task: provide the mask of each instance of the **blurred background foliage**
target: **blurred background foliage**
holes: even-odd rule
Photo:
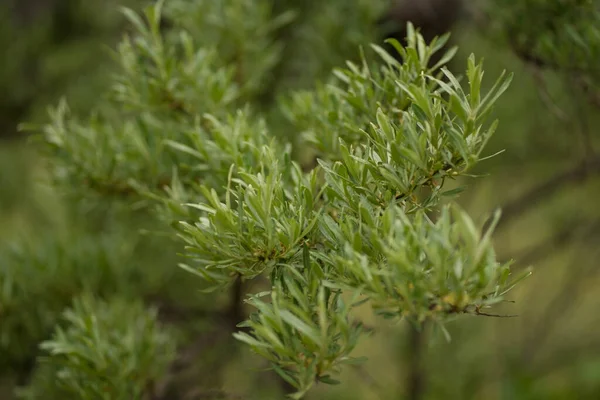
[[[403,25],[397,19],[407,19],[437,35],[451,27],[453,43],[460,46],[455,64],[463,66],[470,52],[485,58],[486,76],[497,76],[504,68],[515,73],[513,84],[494,109],[501,127],[488,146],[488,153],[505,152],[480,164],[475,172],[486,177],[463,182],[470,187],[459,200],[471,215],[482,219],[498,206],[505,210],[495,241],[501,259],[516,258],[514,269],[534,265],[534,275],[515,291],[505,313],[519,315],[514,318],[469,317],[449,326],[452,337],[450,344],[437,335],[410,333],[406,326],[386,327],[365,314],[365,321],[373,324],[377,334],[361,343],[358,355],[369,355],[368,364],[345,371],[341,386],[318,388],[310,399],[600,399],[600,298],[597,294],[600,277],[597,261],[600,256],[600,156],[595,153],[599,143],[600,112],[598,4],[590,0],[458,1],[420,0],[432,4],[438,15],[428,20],[407,1],[342,1],[290,0],[276,2],[272,16],[293,8],[295,23],[278,28],[277,60],[251,59],[247,62],[267,64],[267,78],[262,77],[246,92],[266,108],[289,89],[307,89],[346,59],[357,59],[359,45],[378,40]],[[184,327],[181,342],[189,346],[179,364],[186,365],[196,356],[203,360],[201,367],[174,374],[191,398],[227,398],[224,392],[251,395],[255,398],[278,398],[276,385],[262,373],[248,370],[250,354],[230,352],[239,345],[220,327],[232,321],[210,319],[196,280],[176,268],[176,252],[149,234],[141,237],[137,232],[157,227],[142,214],[131,213],[117,202],[106,205],[123,211],[109,214],[86,208],[86,202],[70,203],[47,184],[44,161],[16,128],[21,121],[44,121],[47,106],[67,95],[74,114],[90,111],[115,67],[106,48],[113,48],[127,26],[117,6],[141,7],[145,2],[135,0],[13,0],[0,5],[0,260],[0,398],[10,400],[13,386],[29,381],[39,340],[49,339],[63,311],[76,297],[90,292],[102,298],[118,292],[125,299],[141,298],[158,310],[159,319]],[[245,14],[222,14],[228,21],[215,20],[211,31],[193,33],[211,38],[225,54],[231,42],[252,49],[244,37],[227,38],[229,23],[248,24],[248,30],[256,29],[249,14],[262,12],[249,3]],[[199,6],[198,13],[178,16],[182,18],[202,18],[204,12]],[[276,112],[271,118],[285,130],[285,123]],[[21,310],[17,319],[9,309]]]

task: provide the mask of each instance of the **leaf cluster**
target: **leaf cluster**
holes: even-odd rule
[[[63,312],[63,317],[66,327],[55,328],[52,338],[42,343],[41,348],[50,355],[46,358],[42,358],[39,368],[33,378],[34,383],[28,388],[21,391],[19,397],[26,399],[36,399],[42,396],[88,399],[142,399],[153,391],[148,389],[163,379],[175,354],[175,344],[172,336],[157,323],[155,311],[145,309],[142,301],[113,298],[108,302],[99,300],[89,295],[83,295],[75,300],[70,308]]]
[[[444,181],[466,174],[473,165],[485,158],[481,153],[497,125],[487,123],[493,105],[509,85],[511,76],[502,74],[487,93],[482,93],[483,65],[472,56],[467,63],[465,86],[444,66],[457,51],[451,48],[431,69],[428,61],[446,45],[447,35],[429,43],[409,24],[407,46],[390,42],[400,61],[376,45],[357,62],[335,70],[329,82],[311,91],[286,93],[278,111],[288,118],[291,135],[277,133],[259,106],[259,90],[282,53],[277,38],[270,36],[292,21],[287,13],[276,14],[270,2],[231,1],[160,2],[146,10],[143,18],[128,10],[124,11],[135,31],[123,41],[117,54],[122,73],[115,78],[111,100],[86,122],[70,117],[64,103],[55,110],[42,135],[54,161],[56,180],[86,185],[90,192],[138,207],[142,200],[155,211],[149,216],[173,223],[174,229],[167,231],[168,240],[178,239],[187,261],[179,266],[205,280],[212,290],[222,289],[239,279],[265,282],[265,292],[249,294],[246,300],[255,310],[235,336],[270,362],[272,368],[298,391],[291,396],[301,398],[316,382],[333,383],[341,365],[354,361],[350,355],[365,330],[355,316],[355,308],[368,302],[375,312],[398,321],[406,319],[417,324],[430,319],[441,325],[461,313],[480,313],[480,309],[499,302],[516,281],[509,276],[508,265],[496,261],[488,230],[482,233],[465,213],[453,207],[438,209],[445,194]],[[82,369],[80,359],[88,359],[85,346],[66,353],[61,350],[70,340],[75,344],[92,334],[95,321],[85,322],[95,308],[82,301],[70,319],[70,329],[56,332],[52,358],[68,364],[62,375],[68,387],[77,387],[80,378],[94,379],[106,360],[94,358]],[[302,135],[301,145],[316,151],[319,165],[307,173],[292,157],[292,145],[274,138]],[[129,358],[137,348],[107,339],[111,352],[144,369],[144,360]],[[99,306],[106,323],[102,327],[133,336],[134,326],[118,326],[107,306]],[[139,395],[141,380],[132,387],[111,381],[109,387],[118,394]],[[151,350],[161,341],[148,319],[142,319],[150,328],[147,338]],[[163,17],[172,18],[173,28],[161,29]]]
[[[270,304],[253,295],[248,301],[259,310],[244,326],[252,331],[236,336],[273,363],[273,368],[299,391],[294,395],[300,397],[317,381],[328,382],[355,345],[360,332],[350,312],[356,304],[344,305],[337,300],[347,291],[363,297],[381,314],[420,323],[429,318],[442,323],[458,313],[475,312],[500,300],[510,286],[507,266],[497,262],[490,244],[489,233],[481,235],[464,212],[456,211],[453,219],[445,208],[436,224],[425,214],[439,203],[444,179],[463,174],[476,163],[496,124],[484,125],[492,104],[507,88],[511,77],[502,75],[487,94],[481,95],[482,65],[470,57],[467,70],[469,87],[466,92],[451,72],[444,69],[435,77],[425,67],[431,54],[442,46],[437,42],[428,47],[417,32],[411,30],[413,37],[406,49],[394,43],[403,59],[403,64],[376,48],[385,65],[373,77],[365,60],[362,73],[353,64],[335,73],[342,81],[323,88],[330,102],[321,105],[305,100],[310,108],[298,108],[297,120],[312,124],[320,136],[308,135],[308,143],[324,144],[318,149],[325,154],[318,167],[307,175],[309,184],[303,182],[301,170],[295,163],[267,156],[268,173],[262,168],[253,173],[239,172],[239,178],[229,178],[224,201],[215,190],[201,190],[208,201],[191,206],[206,213],[193,225],[184,221],[181,236],[186,242],[186,255],[193,261],[183,267],[219,285],[230,283],[238,276],[249,279],[267,275],[271,283]],[[430,196],[419,200],[416,193],[429,186]],[[385,100],[406,102],[401,108]],[[293,171],[287,175],[288,183],[279,169]],[[286,108],[294,121],[295,107]],[[338,147],[325,145],[337,139]],[[349,131],[357,137],[339,136]]]
[[[25,364],[37,354],[37,344],[48,336],[65,308],[69,306],[74,298],[85,292],[94,293],[103,297],[117,294],[135,299],[156,290],[164,279],[170,275],[168,267],[145,272],[144,263],[149,257],[139,257],[140,252],[148,252],[147,248],[129,237],[130,232],[123,231],[110,233],[92,234],[83,230],[65,233],[51,230],[47,232],[39,231],[38,235],[45,240],[32,242],[24,239],[7,243],[0,250],[0,347],[3,356],[0,363],[0,368]]]

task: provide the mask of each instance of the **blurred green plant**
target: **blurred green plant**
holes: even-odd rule
[[[19,398],[27,399],[52,398],[108,399],[140,399],[152,394],[160,382],[167,374],[169,366],[175,356],[175,343],[172,336],[158,324],[156,311],[147,310],[140,300],[113,298],[108,302],[98,300],[88,295],[76,298],[71,307],[64,311],[63,316],[66,327],[56,327],[50,340],[42,342],[40,346],[49,356],[40,358],[38,370],[33,376],[30,388],[19,393]]]
[[[600,50],[599,29],[600,13],[597,2],[593,0],[573,0],[559,1],[525,0],[513,5],[500,1],[492,1],[488,12],[493,14],[498,31],[508,40],[516,53],[526,61],[542,67],[547,67],[582,73],[597,73],[597,66],[591,61],[596,58]]]
[[[55,326],[62,311],[81,293],[93,293],[103,297],[118,295],[132,300],[149,296],[161,291],[165,281],[171,280],[172,270],[167,266],[146,271],[144,263],[160,257],[152,253],[150,242],[155,241],[150,238],[131,240],[130,231],[123,229],[111,232],[93,233],[81,228],[77,232],[72,224],[67,232],[62,232],[55,226],[38,230],[36,241],[23,237],[6,244],[0,252],[0,317],[2,321],[0,332],[0,350],[3,356],[0,362],[0,369],[4,371],[25,368],[31,358],[37,354],[37,343],[45,339]]]
[[[78,111],[87,112],[95,103],[94,92],[102,90],[109,76],[106,70],[111,68],[107,55],[100,46],[112,45],[123,27],[123,19],[118,17],[116,6],[120,4],[132,7],[141,2],[137,0],[100,1],[66,0],[62,1],[46,0],[7,0],[0,5],[0,46],[3,50],[3,62],[0,71],[0,90],[3,94],[0,104],[0,137],[11,137],[17,133],[17,124],[24,120],[40,120],[44,118],[47,105],[66,94],[73,100],[72,104]],[[91,47],[99,51],[90,51]]]

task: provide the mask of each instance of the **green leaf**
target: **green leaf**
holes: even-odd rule
[[[503,71],[498,79],[492,88],[483,99],[475,111],[476,115],[485,114],[488,110],[497,100],[509,87],[513,77],[513,73],[506,75],[506,71]]]
[[[380,56],[382,60],[386,62],[388,65],[396,67],[401,67],[401,65],[398,60],[397,60],[388,53],[381,47],[377,45],[373,44],[371,44],[371,46],[376,53]]]
[[[321,339],[317,329],[310,326],[287,310],[281,310],[280,314],[282,319],[292,327],[306,336],[315,346],[320,347],[321,345]]]

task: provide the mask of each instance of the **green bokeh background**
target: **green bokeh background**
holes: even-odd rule
[[[439,335],[430,336],[421,353],[424,379],[424,399],[600,399],[600,269],[597,262],[600,257],[600,178],[592,173],[568,183],[557,183],[548,194],[526,203],[526,212],[507,216],[495,237],[500,259],[516,258],[515,269],[533,265],[535,273],[511,294],[512,301],[500,311],[519,316],[514,318],[464,317],[448,326],[453,340],[448,343]],[[125,25],[115,5],[138,5],[135,0],[47,1],[47,10],[24,26],[16,26],[14,15],[0,7],[0,122],[0,245],[24,238],[35,244],[66,229],[63,205],[56,193],[44,185],[44,165],[22,135],[15,133],[18,121],[43,121],[46,106],[67,95],[75,112],[88,111],[110,77],[111,59],[101,46],[113,46]],[[483,37],[475,24],[459,24],[452,36],[460,47],[455,65],[465,65],[469,53],[484,57],[486,77],[497,76],[503,68],[515,72],[514,82],[494,110],[501,126],[488,147],[489,155],[505,149],[503,153],[478,165],[476,173],[487,176],[459,181],[469,187],[458,200],[473,216],[482,220],[494,209],[504,205],[561,172],[578,165],[593,144],[599,145],[600,114],[557,75],[546,74],[547,87],[542,94],[534,72],[513,55],[506,45]],[[375,326],[377,333],[360,344],[357,354],[370,356],[367,365],[345,371],[339,387],[319,387],[309,395],[309,399],[404,399],[414,348],[405,325],[389,326],[374,319],[365,311],[365,321]],[[257,372],[248,370],[252,356],[243,352],[229,361],[222,378],[224,388],[266,399],[277,395],[257,391]],[[177,272],[166,274],[164,265],[173,259],[167,256],[161,258],[149,256],[146,268],[160,270],[151,286],[155,292],[170,291],[164,281],[188,281]],[[14,376],[7,372],[0,376],[0,399],[9,399]],[[564,116],[560,117],[548,107],[548,96]],[[344,24],[342,12],[332,17],[331,24]],[[209,364],[221,356],[217,353],[202,358]],[[175,297],[183,291],[179,285],[169,296]],[[196,298],[192,295],[180,301],[193,303]]]

